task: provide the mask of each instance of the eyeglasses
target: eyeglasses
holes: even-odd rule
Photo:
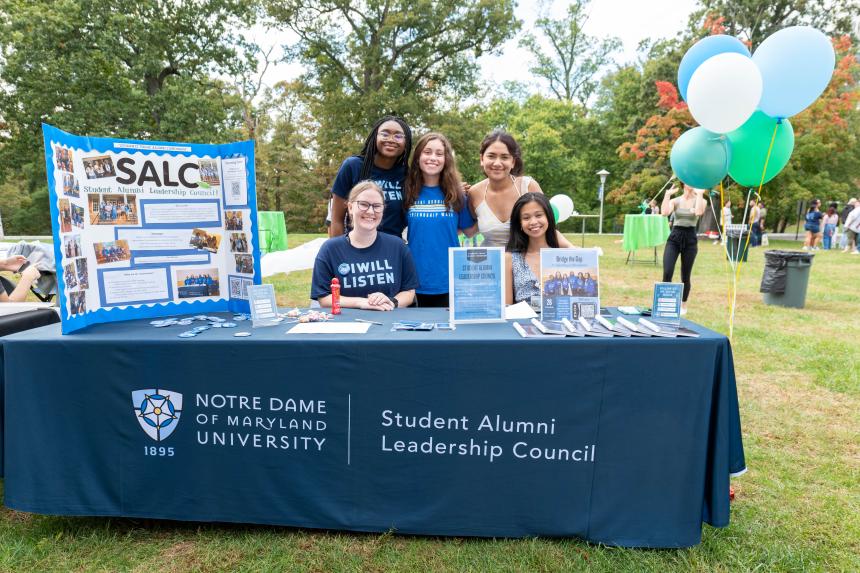
[[[380,131],[378,134],[383,141],[392,140],[398,142],[403,142],[405,139],[405,134],[401,132]]]
[[[368,211],[372,209],[373,212],[379,213],[383,212],[384,208],[384,203],[371,203],[364,201],[354,201],[360,211],[364,212]]]

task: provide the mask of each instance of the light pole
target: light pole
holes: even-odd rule
[[[603,219],[604,203],[604,191],[605,183],[606,179],[610,172],[604,169],[602,169],[596,173],[600,178],[600,184],[599,195],[600,203],[599,226],[599,234],[602,234]]]

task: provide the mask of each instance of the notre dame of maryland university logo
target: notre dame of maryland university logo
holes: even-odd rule
[[[142,429],[153,439],[157,441],[162,441],[171,435],[178,425],[182,410],[182,394],[164,389],[145,389],[132,392],[132,400],[136,417]]]

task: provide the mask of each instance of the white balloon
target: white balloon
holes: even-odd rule
[[[714,133],[725,134],[742,126],[756,110],[762,95],[763,84],[760,71],[751,58],[737,53],[723,53],[709,58],[696,69],[690,80],[687,92],[687,101],[691,114],[702,127]]]
[[[561,194],[553,196],[550,200],[550,204],[556,207],[559,213],[558,223],[562,222],[570,217],[573,211],[574,207],[573,201],[569,196]]]

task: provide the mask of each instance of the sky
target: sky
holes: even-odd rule
[[[686,24],[688,16],[696,6],[696,0],[593,0],[588,9],[590,15],[585,27],[586,33],[597,38],[617,36],[623,44],[623,50],[615,56],[618,63],[636,61],[636,50],[641,40],[667,38],[679,34]],[[515,11],[516,17],[524,22],[519,36],[510,40],[502,47],[502,55],[485,55],[478,59],[481,70],[481,83],[500,83],[506,81],[523,81],[536,85],[528,70],[531,56],[518,46],[519,37],[527,31],[532,31],[538,15],[538,2],[534,0],[521,0]],[[279,81],[295,78],[303,71],[299,65],[282,63],[270,66],[263,81],[270,86]],[[252,37],[265,48],[292,43],[291,35],[285,32],[266,31],[261,28],[252,29]],[[558,18],[563,17],[569,2],[557,0],[551,4],[551,17]],[[279,53],[279,47],[272,54]]]

